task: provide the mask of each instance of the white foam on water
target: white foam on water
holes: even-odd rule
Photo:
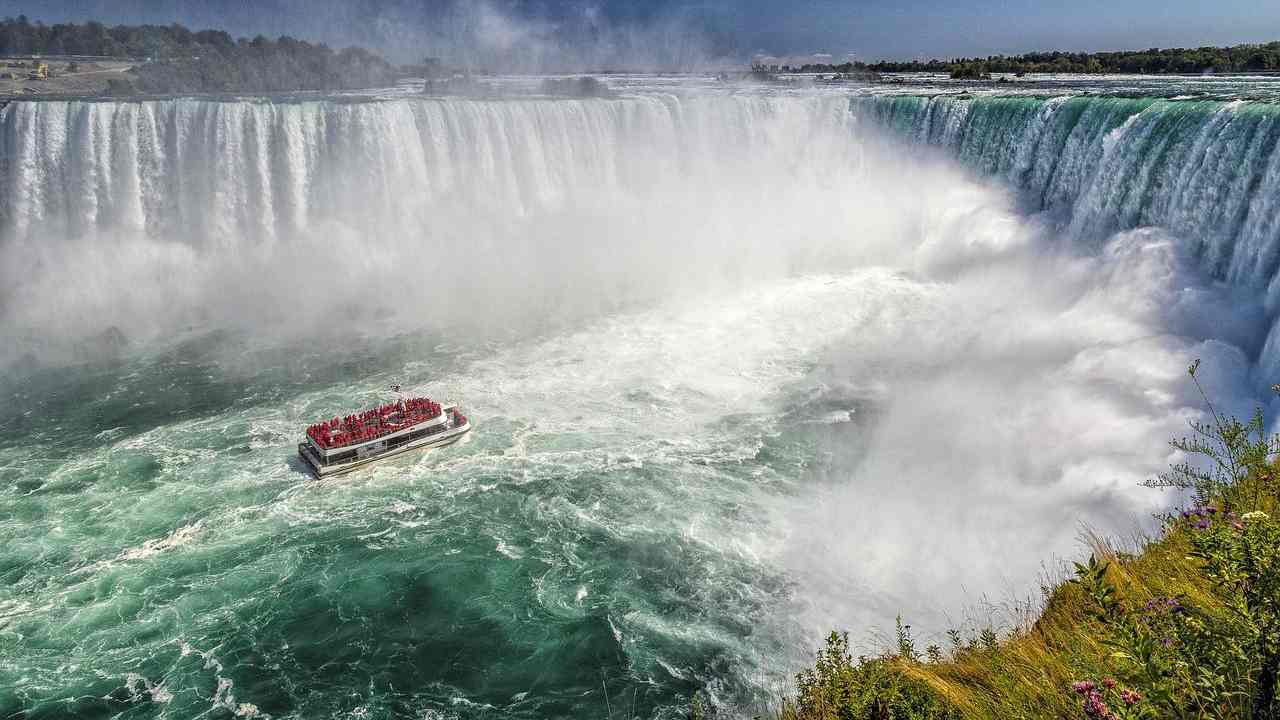
[[[498,539],[495,549],[498,553],[512,560],[520,560],[525,556],[525,552],[520,548],[508,545],[504,540]]]
[[[134,700],[142,699],[144,694],[152,701],[157,703],[166,704],[173,700],[173,693],[168,689],[163,681],[154,683],[144,676],[136,673],[129,673],[125,679],[125,689],[130,693]]]
[[[167,536],[146,541],[139,547],[125,550],[116,558],[120,561],[141,560],[150,557],[158,553],[184,546],[196,540],[202,528],[203,520],[178,528]]]
[[[1204,381],[1232,409],[1248,401],[1249,356],[1234,344],[1259,333],[1249,309],[1203,281],[1180,239],[1154,229],[1104,236],[1096,253],[1063,253],[1051,224],[1018,216],[1013,199],[946,165],[880,152],[832,95],[694,97],[654,94],[608,102],[209,103],[193,101],[24,105],[1,111],[21,181],[4,200],[5,269],[20,302],[4,305],[0,328],[75,344],[117,323],[136,348],[165,347],[165,334],[192,324],[267,345],[282,326],[302,339],[330,337],[334,325],[368,329],[375,352],[381,332],[440,332],[453,344],[405,366],[392,381],[461,400],[477,429],[461,444],[330,482],[307,482],[288,462],[298,430],[317,417],[381,397],[389,378],[360,378],[309,389],[286,403],[249,404],[119,437],[114,431],[42,477],[68,499],[40,507],[43,533],[69,556],[96,558],[57,591],[63,600],[127,571],[164,576],[165,564],[214,546],[254,560],[254,588],[269,595],[307,567],[292,539],[364,538],[381,551],[405,544],[449,563],[465,552],[529,575],[533,604],[562,620],[604,611],[612,637],[637,673],[708,682],[716,701],[791,673],[831,627],[889,627],[899,611],[927,633],[971,606],[977,593],[1030,587],[1044,558],[1074,554],[1079,523],[1122,532],[1170,499],[1135,486],[1172,459],[1163,443],[1200,411],[1182,375],[1192,357],[1205,357]],[[680,578],[677,588],[603,566],[631,559],[591,557],[584,536],[603,547],[632,549]],[[969,102],[934,102],[921,132],[950,141],[978,121]],[[1122,150],[1153,132],[1152,117],[1122,123],[1106,158],[1072,145],[1078,175],[1089,162],[1129,163]],[[233,694],[233,668],[183,642],[218,679],[212,706],[244,717],[260,711]],[[117,630],[125,592],[92,601],[75,619]],[[665,646],[724,659],[731,679],[707,677],[705,666],[674,667]],[[1046,160],[1011,141],[990,159],[1036,176]],[[1018,137],[1047,131],[1062,102],[1029,109]],[[228,139],[223,146],[133,140],[155,133]],[[147,481],[120,493],[120,467],[147,459]],[[192,596],[180,592],[139,613],[141,621],[164,616]],[[16,611],[62,628],[64,611],[34,606]],[[99,522],[100,537],[62,536],[86,515]],[[1093,192],[1094,219],[1107,217],[1108,192]],[[93,137],[67,137],[78,122],[104,130]],[[49,192],[67,177],[78,179],[69,195]],[[0,523],[5,539],[26,542],[14,525]],[[1054,176],[1055,187],[1079,187],[1080,177]],[[663,607],[679,600],[699,610],[685,615]]]

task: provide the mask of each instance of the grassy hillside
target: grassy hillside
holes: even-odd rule
[[[1173,445],[1205,460],[1204,464],[1178,466],[1151,484],[1186,489],[1195,506],[1167,518],[1161,535],[1130,554],[1094,537],[1089,561],[1075,565],[1075,578],[1047,590],[1039,620],[1000,639],[990,630],[968,639],[951,632],[952,648],[917,649],[906,627],[899,625],[897,649],[878,657],[851,657],[846,636],[833,633],[812,667],[797,676],[797,693],[783,707],[783,720],[962,718],[1001,719],[1081,718],[1124,720],[1150,718],[1280,718],[1276,697],[1280,655],[1280,488],[1276,464],[1277,438],[1266,436],[1260,412],[1247,423],[1221,416],[1210,406],[1212,420]],[[1198,363],[1189,368],[1193,382]]]

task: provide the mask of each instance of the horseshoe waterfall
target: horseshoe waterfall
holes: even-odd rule
[[[830,628],[848,628],[862,648],[900,613],[935,637],[988,594],[1035,592],[1043,558],[1075,555],[1080,526],[1126,533],[1173,501],[1138,484],[1168,466],[1167,444],[1202,407],[1184,369],[1200,357],[1202,382],[1226,411],[1253,407],[1280,369],[1280,105],[1265,100],[1064,89],[1059,94],[725,85],[637,75],[610,98],[430,98],[389,91],[381,97],[15,101],[0,109],[0,599],[0,717],[686,717],[695,690],[728,716],[750,716],[776,700]],[[391,386],[460,403],[475,427],[464,441],[331,480],[307,480],[295,448],[308,423],[384,403]]]

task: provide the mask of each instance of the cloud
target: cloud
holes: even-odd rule
[[[574,0],[552,3],[515,0],[269,0],[252,4],[225,0],[48,0],[26,11],[32,16],[49,20],[98,18],[107,22],[178,22],[226,29],[236,34],[286,34],[338,44],[359,44],[374,47],[402,62],[418,61],[425,54],[465,58],[483,65],[520,60],[512,66],[524,70],[534,58],[548,69],[613,67],[624,62],[647,68],[689,68],[694,61],[746,61],[752,47],[779,57],[839,52],[852,46],[864,59],[899,59],[1021,52],[1033,50],[1105,50],[1268,41],[1280,33],[1280,12],[1260,13],[1256,5],[1237,0],[1217,4],[1209,16],[1197,0],[1175,0],[1155,6],[1087,2],[1049,12],[1032,0],[935,3],[874,0],[850,5],[816,0],[782,4],[748,0],[656,0]],[[505,50],[489,55],[479,49],[490,43]]]

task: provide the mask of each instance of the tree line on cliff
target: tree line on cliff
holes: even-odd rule
[[[273,40],[261,36],[236,39],[226,32],[215,30],[193,31],[181,25],[106,26],[97,22],[46,25],[22,16],[0,20],[0,56],[65,55],[131,59],[139,62],[125,78],[113,80],[110,94],[162,93],[331,91],[385,86],[393,83],[403,72],[381,57],[363,48],[351,47],[336,51],[322,43],[312,43],[285,36]]]
[[[872,63],[850,62],[836,65],[826,64],[807,64],[797,67],[772,68],[781,71],[814,72],[923,72],[947,74],[957,78],[978,78],[995,73],[1023,74],[1028,73],[1073,73],[1096,74],[1119,73],[1146,74],[1195,74],[1207,72],[1231,73],[1280,71],[1280,41],[1261,44],[1245,44],[1228,47],[1173,48],[1088,53],[1082,52],[1034,52],[1011,56],[995,55],[984,57],[937,59],[922,61],[883,61]]]

